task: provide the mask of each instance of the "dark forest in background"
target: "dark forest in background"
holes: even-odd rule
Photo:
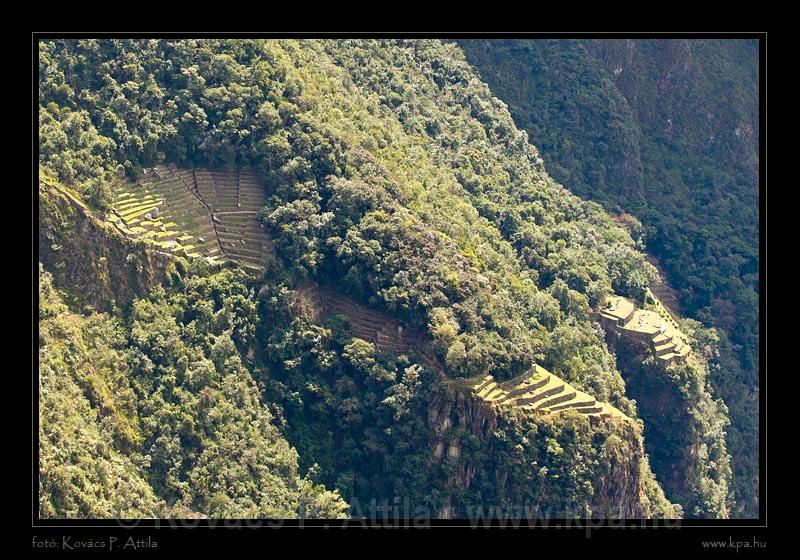
[[[759,46],[757,40],[630,40],[467,40],[459,42],[470,61],[498,98],[506,102],[517,124],[528,132],[531,143],[539,149],[550,175],[580,196],[600,202],[612,213],[632,213],[643,225],[647,251],[658,258],[669,282],[677,291],[682,312],[718,329],[720,343],[711,379],[731,410],[732,425],[729,436],[737,489],[749,515],[757,512],[758,470],[759,280]]]

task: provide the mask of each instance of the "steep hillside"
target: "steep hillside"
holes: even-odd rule
[[[153,289],[147,298],[135,299],[126,320],[101,313],[79,314],[68,308],[55,288],[50,274],[40,269],[39,398],[39,514],[42,518],[275,517],[340,517],[348,508],[339,496],[298,475],[297,454],[272,424],[270,414],[259,398],[256,386],[236,351],[247,335],[231,324],[249,323],[245,330],[255,328],[254,308],[232,305],[248,293],[240,275],[227,271],[206,277],[176,275],[173,287]],[[208,297],[213,289],[217,299]]]
[[[617,364],[624,373],[628,394],[634,398],[644,421],[645,433],[653,460],[653,466],[670,498],[684,504],[691,515],[717,517],[724,516],[729,506],[727,498],[731,473],[730,460],[724,442],[729,424],[725,402],[712,398],[708,380],[709,368],[701,353],[705,341],[696,335],[705,329],[697,329],[696,322],[689,320],[678,323],[654,295],[648,291],[644,307],[623,297],[611,296],[599,311],[601,325],[606,330],[608,343],[617,357]],[[705,464],[716,464],[714,471],[703,471]],[[716,502],[708,501],[709,496],[717,496]]]
[[[97,315],[89,318],[70,313],[52,284],[52,277],[40,268],[39,279],[39,389],[40,393],[39,440],[39,516],[44,517],[158,517],[167,515],[167,504],[157,497],[147,480],[146,463],[142,454],[135,451],[142,443],[135,396],[129,384],[123,338],[110,317]]]
[[[349,499],[352,515],[379,516],[396,514],[415,517],[461,518],[562,516],[645,517],[677,517],[682,510],[668,502],[652,474],[642,444],[641,425],[619,413],[615,416],[571,409],[532,412],[495,405],[472,392],[464,383],[448,379],[437,358],[427,355],[424,344],[405,345],[407,327],[399,335],[396,321],[343,298],[329,287],[315,304],[305,286],[293,293],[266,287],[260,293],[275,323],[264,355],[274,365],[264,378],[269,400],[279,405],[281,421],[306,464],[318,463],[320,479],[338,488]],[[305,312],[295,315],[299,300]],[[369,317],[389,327],[385,331]]]
[[[101,219],[94,215],[80,196],[75,191],[57,182],[46,169],[40,169],[39,187],[38,226],[39,236],[38,243],[39,259],[61,287],[69,287],[67,294],[73,304],[87,305],[99,310],[112,311],[116,305],[125,306],[136,297],[145,295],[166,278],[170,262],[166,255],[143,244],[132,244]]]
[[[269,384],[265,406],[274,409],[315,477],[331,480],[352,498],[352,515],[378,515],[371,504],[402,495],[414,515],[486,517],[496,515],[601,515],[615,517],[674,517],[680,513],[665,500],[649,469],[637,423],[589,423],[570,416],[550,419],[500,414],[461,386],[447,383],[435,358],[422,358],[423,370],[412,358],[424,345],[400,345],[396,340],[422,336],[410,329],[398,336],[398,323],[328,290],[324,299],[310,301],[299,289],[280,319],[281,308],[271,308],[269,293],[284,293],[281,283],[258,291],[265,309],[258,313],[255,290],[246,288],[254,278],[229,270],[214,272],[197,259],[189,272],[179,258],[170,264],[165,286],[152,289],[149,298],[134,299],[125,320],[98,313],[76,314],[63,305],[48,273],[41,272],[40,363],[40,515],[44,517],[257,517],[336,516],[347,507],[337,497],[306,479],[293,478],[292,451],[268,423],[272,415],[252,400],[251,374]],[[293,316],[321,319],[324,314],[334,319],[335,340],[325,328],[309,339],[304,321],[291,320]],[[339,430],[338,443],[323,455],[326,438],[302,438],[310,429],[329,434]],[[60,187],[42,191],[45,208],[54,208],[66,196]],[[551,436],[522,450],[514,441],[527,441],[537,429]],[[305,350],[285,337],[303,336],[316,363],[307,361]],[[259,358],[269,354],[279,358],[272,373]],[[260,429],[252,433],[241,425],[261,417]],[[100,227],[109,245],[115,242],[115,230]],[[388,334],[371,335],[367,327],[378,323]],[[349,454],[354,446],[366,445],[356,459]],[[123,303],[103,301],[101,307],[115,309]],[[306,403],[301,416],[293,416],[297,403]],[[89,248],[103,240],[86,239]],[[263,346],[278,336],[282,343]],[[297,301],[308,311],[296,310]]]
[[[208,263],[231,262],[253,269],[263,269],[271,252],[271,241],[257,214],[266,201],[266,193],[256,174],[249,170],[238,170],[234,172],[212,171],[205,169],[178,169],[173,166],[157,166],[148,170],[140,181],[124,184],[114,199],[109,220],[126,236],[146,241],[161,250],[192,258],[203,257]]]
[[[138,363],[147,374],[137,382],[151,398],[152,427],[170,435],[155,438],[152,457],[184,457],[149,469],[156,495],[193,504],[212,515],[242,506],[260,516],[295,508],[260,492],[257,481],[290,469],[236,441],[239,431],[203,433],[201,409],[225,395],[225,415],[255,415],[255,448],[280,444],[270,425],[278,426],[317,480],[340,491],[355,513],[366,504],[403,499],[435,516],[484,515],[487,507],[526,508],[556,516],[680,517],[684,503],[690,515],[726,517],[729,505],[724,441],[713,456],[698,454],[686,471],[693,493],[677,506],[667,500],[649,465],[646,432],[593,312],[613,293],[642,299],[655,273],[630,236],[596,204],[581,201],[549,177],[537,152],[454,46],[434,41],[184,41],[65,41],[40,45],[41,163],[84,199],[98,220],[133,219],[146,209],[152,223],[155,200],[119,198],[132,182],[147,183],[145,170],[168,162],[176,175],[194,168],[196,188],[216,227],[214,200],[232,202],[233,182],[213,179],[201,187],[196,170],[215,175],[253,169],[263,183],[265,199],[260,212],[272,255],[255,262],[251,273],[186,249],[192,272],[168,275],[169,286],[133,303],[128,312],[132,349],[148,355]],[[572,398],[603,403],[618,414],[540,407],[503,407],[474,394],[469,382],[488,376],[501,384],[536,368],[544,368]],[[299,313],[297,304],[310,282],[333,288],[334,312]],[[194,368],[215,379],[222,384],[197,394],[197,409],[174,412],[167,397],[194,402]],[[169,214],[143,246],[157,246],[159,232],[180,237]],[[209,447],[243,453],[234,468],[217,462]],[[196,483],[222,489],[218,495],[190,495]],[[724,425],[724,408],[709,407],[705,412]],[[710,398],[702,382],[691,393]],[[337,498],[321,499],[337,512]],[[242,482],[255,471],[255,486]],[[408,344],[406,334],[425,344]]]
[[[580,196],[599,201],[613,213],[629,212],[642,221],[626,220],[659,262],[679,298],[682,311],[718,330],[712,347],[710,381],[729,406],[733,421],[727,438],[734,457],[738,515],[751,516],[758,512],[758,301],[759,293],[758,171],[759,167],[758,42],[741,40],[566,40],[460,41],[468,58],[497,96],[506,102],[517,123],[527,131],[554,177]]]

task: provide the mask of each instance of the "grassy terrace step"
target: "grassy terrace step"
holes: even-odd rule
[[[136,197],[117,204],[114,206],[121,212],[139,206],[150,204],[156,204],[162,202],[163,198],[146,195],[144,196]]]
[[[238,224],[241,225],[258,222],[257,216],[253,214],[235,213],[224,213],[221,212],[216,214],[217,219],[224,223]]]
[[[340,311],[336,311],[335,314],[340,314],[346,316],[352,328],[357,328],[366,329],[371,331],[375,333],[376,338],[378,338],[378,335],[384,327],[384,325],[379,323],[366,321],[355,319],[346,313]],[[385,339],[389,339],[386,336]]]
[[[413,354],[425,365],[435,369],[442,369],[438,359],[428,348],[426,340],[421,336],[410,336],[417,331],[401,325],[397,320],[364,307],[331,287],[322,287],[312,283],[295,289],[294,306],[297,311],[317,322],[339,315],[346,319],[349,325],[349,332],[352,337],[363,339],[375,345],[375,350],[382,353]],[[369,320],[373,315],[379,319],[374,321]]]
[[[116,193],[113,198],[114,203],[122,202],[136,197],[136,195],[128,190],[124,190],[126,191],[121,191]]]
[[[483,385],[481,390],[477,393],[479,397],[484,398],[497,387],[497,383],[492,379],[492,381]]]
[[[243,232],[241,231],[232,230],[226,229],[223,225],[222,227],[218,226],[217,229],[220,241],[226,243],[230,243],[241,244],[242,239],[244,239]],[[245,244],[248,242],[245,240]]]
[[[154,183],[151,185],[144,188],[153,192],[167,194],[176,194],[185,189],[185,183],[180,179],[175,178]]]
[[[331,302],[331,308],[339,309],[348,313],[352,314],[355,318],[365,320],[373,320],[382,323],[385,318],[382,314],[369,310],[367,310],[361,306],[353,302],[340,300]]]
[[[582,414],[588,415],[602,413],[605,409],[601,406],[589,406],[591,407],[575,408],[576,411]]]
[[[674,353],[675,345],[671,343],[668,343],[661,346],[655,348],[656,356],[662,356],[668,354]]]
[[[562,393],[566,389],[566,384],[559,379],[554,378],[545,386],[543,391],[537,393],[524,395],[513,400],[513,405],[533,405],[552,396]]]
[[[213,241],[218,243],[213,227],[209,224],[188,228],[184,225],[178,228],[183,232],[191,231],[191,234],[187,234],[190,238],[198,241],[198,242]],[[203,241],[199,241],[202,237]]]
[[[257,201],[240,198],[238,202],[240,205],[235,209],[238,211],[247,211],[256,213],[260,212],[263,207],[267,204],[267,200]]]
[[[255,255],[236,253],[232,253],[228,252],[226,254],[229,259],[241,260],[253,263],[257,263],[262,262],[262,257]]]
[[[265,193],[248,192],[244,191],[238,194],[238,199],[242,204],[244,208],[245,204],[249,209],[257,210],[266,203],[267,198]]]
[[[381,326],[385,325],[385,317],[378,313],[370,311],[365,311],[362,307],[350,303],[334,302],[331,307],[351,315],[353,320],[365,322],[370,322]]]
[[[114,197],[114,201],[120,201],[127,198],[156,193],[155,187],[159,184],[155,183],[147,186],[136,184],[129,184],[125,185],[125,189],[117,191]]]
[[[239,243],[241,239],[244,239],[244,232],[228,226],[217,224],[216,230],[218,235],[221,242],[226,242]]]
[[[135,197],[131,198],[115,203],[115,208],[121,212],[134,207],[146,204],[156,204],[162,202],[163,198],[150,196]]]
[[[470,382],[473,393],[476,397],[503,408],[507,407],[520,408],[539,414],[551,414],[571,410],[595,418],[617,417],[626,420],[631,420],[614,407],[606,403],[599,403],[590,395],[576,389],[569,384],[540,366],[536,366],[524,374],[513,379],[499,383],[490,375],[480,377]]]
[[[260,249],[256,250],[244,250],[240,248],[235,249],[226,249],[226,251],[229,255],[234,256],[248,257],[257,260],[261,260],[264,253]]]
[[[265,192],[259,188],[252,189],[244,186],[239,189],[238,196],[240,200],[265,201],[267,197]]]
[[[252,225],[252,222],[247,220],[235,219],[234,220],[230,219],[226,216],[221,216],[217,215],[216,223],[225,227],[234,228],[238,230],[243,231],[250,225]]]
[[[213,179],[216,184],[222,187],[234,188],[238,188],[238,177],[235,175],[231,176],[225,173],[221,173],[212,171],[210,173]]]
[[[576,391],[572,390],[559,395],[552,398],[547,399],[539,403],[536,408],[542,409],[546,409],[551,407],[551,406],[560,404],[565,402],[574,400],[577,395]],[[567,386],[565,385],[565,391]]]
[[[184,199],[180,200],[168,199],[160,210],[166,213],[170,212],[179,215],[194,215],[202,213],[205,214],[205,212],[202,212],[202,208],[198,208],[198,203],[194,197]]]
[[[375,329],[356,324],[351,324],[350,329],[350,333],[357,336],[361,337],[366,336],[370,339],[375,338],[376,333]]]
[[[237,247],[247,249],[259,249],[264,245],[260,239],[247,239],[240,235],[236,236],[224,237],[230,234],[219,232],[220,243],[229,245],[232,244]]]
[[[199,247],[204,247],[217,249],[221,249],[220,245],[214,238],[202,237],[202,241],[197,237],[192,236],[190,239],[182,241],[180,242],[184,245],[193,245]]]
[[[492,384],[496,384],[496,383],[492,375],[486,375],[477,381],[472,384],[472,390],[475,394],[479,394],[487,387]]]
[[[479,384],[475,386],[473,390],[477,393],[480,393],[481,390],[488,385],[494,381],[493,377],[490,375],[488,375],[483,378]]]
[[[140,200],[133,203],[121,205],[117,206],[117,212],[121,215],[131,214],[142,209],[148,211],[163,204],[163,200],[155,200]]]
[[[251,247],[261,247],[266,245],[266,240],[262,237],[250,237],[243,235],[240,239],[240,244],[244,246]],[[245,243],[241,243],[242,240]]]
[[[249,238],[258,239],[266,239],[267,235],[266,230],[259,225],[249,224],[245,226],[244,232]]]
[[[540,388],[545,386],[551,379],[551,375],[546,375],[535,381],[529,381],[507,392],[507,399],[512,399],[518,396],[533,392]]]
[[[215,230],[212,222],[207,215],[199,214],[190,214],[170,211],[165,213],[171,221],[173,221],[179,224],[181,228],[188,232],[194,233],[200,230],[212,232]]]
[[[202,198],[206,201],[210,203],[216,203],[216,191],[215,187],[211,181],[198,178],[196,184],[198,190]]]
[[[157,193],[169,197],[184,197],[192,194],[186,186],[186,183],[181,179],[174,179],[169,182],[165,181],[162,183],[157,183],[150,188],[151,192]]]
[[[524,373],[518,376],[506,381],[500,382],[499,385],[504,388],[515,387],[535,377],[536,377],[536,368],[535,366],[530,369]]]
[[[256,196],[266,198],[266,193],[263,188],[257,185],[243,184],[239,186],[239,196]]]
[[[349,316],[350,322],[360,324],[367,327],[373,328],[377,331],[383,329],[385,325],[384,321],[379,318],[372,317],[363,315],[359,316],[352,313],[347,310],[341,310]]]
[[[497,399],[503,395],[504,393],[503,389],[498,386],[497,385],[494,389],[489,392],[485,398],[486,400],[490,400],[491,401]]]
[[[649,340],[652,352],[660,362],[668,364],[676,360],[681,361],[694,359],[685,334],[680,331],[679,326],[675,320],[662,304],[648,289],[645,300],[652,302],[649,309],[643,309],[637,308],[635,302],[620,296],[610,296],[596,314],[602,326],[607,330],[639,340]]]
[[[236,200],[239,198],[238,186],[234,184],[230,185],[226,184],[221,184],[215,181],[215,189],[217,197],[224,197]]]
[[[193,206],[197,205],[196,197],[187,190],[185,186],[181,186],[179,191],[172,193],[159,193],[159,196],[169,201],[170,207],[175,207],[179,205],[189,205]]]
[[[179,218],[181,218],[184,223],[194,224],[196,222],[201,221],[210,225],[212,222],[210,215],[201,207],[197,206],[196,202],[190,206],[183,208],[179,206],[177,207],[165,210],[167,212]]]
[[[235,258],[226,258],[226,260],[244,268],[251,270],[257,271],[263,269],[263,263],[259,262],[253,262]]]
[[[229,188],[231,190],[225,190],[225,188],[217,185],[216,195],[218,200],[224,200],[237,202],[239,198],[239,195],[237,191],[237,187],[235,185]]]
[[[570,408],[591,407],[598,405],[595,399],[587,395],[578,392],[570,401],[559,404],[554,403],[546,407],[549,411],[554,412]],[[546,406],[542,404],[542,409]]]
[[[150,212],[155,206],[153,205],[146,205],[148,206],[137,207],[133,209],[120,212],[121,217],[125,220],[128,221],[133,218],[141,216]]]
[[[246,226],[243,224],[239,224],[224,222],[216,221],[217,230],[222,234],[236,235],[240,238],[245,236]]]
[[[269,238],[255,212],[266,202],[266,194],[255,173],[251,171],[238,172],[180,169],[171,164],[158,167],[144,176],[140,182],[128,185],[114,197],[113,208],[116,213],[110,213],[108,220],[114,223],[127,235],[153,243],[166,250],[194,258],[211,258],[212,261],[231,261],[254,269],[266,264],[269,253]],[[232,212],[252,210],[251,214],[230,214],[214,222],[208,209]],[[159,210],[157,218],[146,218],[155,208]]]

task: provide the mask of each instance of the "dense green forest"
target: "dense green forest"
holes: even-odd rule
[[[538,147],[550,174],[576,194],[601,202],[610,212],[634,214],[643,224],[640,233],[648,251],[659,259],[672,286],[677,289],[683,312],[717,329],[719,340],[712,366],[712,382],[729,405],[733,422],[728,436],[736,473],[737,491],[745,514],[754,515],[758,509],[758,442],[759,296],[759,217],[758,172],[759,168],[758,43],[754,40],[566,40],[484,41],[461,41],[468,59],[499,98],[506,102],[516,122],[529,133],[532,144]]]
[[[589,312],[613,291],[639,299],[656,274],[633,237],[596,203],[583,201],[548,176],[543,159],[455,46],[435,41],[83,40],[40,43],[40,162],[47,174],[78,192],[100,218],[109,207],[118,182],[160,162],[216,168],[256,167],[266,182],[269,200],[260,213],[275,242],[275,258],[260,275],[176,261],[161,287],[112,304],[113,315],[81,306],[81,278],[60,273],[57,250],[39,281],[51,311],[39,321],[55,334],[40,338],[40,354],[60,376],[40,367],[40,378],[55,388],[40,393],[40,425],[48,418],[44,398],[68,401],[68,417],[82,423],[104,453],[63,458],[59,437],[56,419],[42,437],[40,516],[181,514],[182,508],[211,516],[338,516],[358,504],[404,497],[435,515],[464,516],[478,508],[527,504],[554,515],[675,516],[725,517],[731,514],[730,466],[725,445],[726,408],[707,385],[707,361],[670,370],[666,376],[692,426],[664,446],[688,445],[701,451],[687,472],[689,494],[663,489],[663,473],[650,471],[646,432],[602,330]],[[592,423],[580,415],[501,414],[490,435],[467,429],[475,414],[458,390],[460,380],[488,373],[506,380],[529,369],[536,362],[598,399],[612,403],[635,420]],[[368,342],[352,337],[341,317],[318,325],[292,313],[293,289],[310,280],[333,285],[363,303],[426,333],[442,368],[430,368],[413,355],[378,355]],[[112,462],[135,488],[125,498],[110,490],[116,483],[100,459]],[[445,408],[461,423],[437,432],[430,419]],[[61,472],[71,462],[86,464],[87,479],[77,484]],[[433,462],[431,444],[443,440],[453,452],[446,460]],[[62,305],[47,273],[55,276],[71,308]],[[87,381],[85,364],[110,364]],[[711,356],[715,337],[697,325]],[[68,227],[66,220],[47,220],[48,228]]]
[[[200,515],[221,518],[270,517],[342,517],[349,509],[341,497],[299,475],[297,451],[281,436],[238,354],[236,342],[241,343],[258,327],[257,313],[240,274],[229,270],[212,276],[173,276],[180,289],[157,289],[147,298],[134,301],[125,319],[98,313],[83,315],[70,312],[52,283],[52,276],[40,269],[40,333],[39,514],[43,517],[190,517]]]

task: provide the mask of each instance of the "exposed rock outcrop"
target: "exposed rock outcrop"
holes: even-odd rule
[[[124,306],[135,298],[146,295],[151,289],[165,280],[172,257],[140,242],[134,242],[124,237],[111,226],[96,217],[77,195],[43,176],[39,184],[39,260],[54,277],[55,283],[82,304],[103,311]]]
[[[483,497],[503,511],[514,512],[523,516],[548,515],[544,511],[545,503],[516,503],[525,492],[520,485],[519,470],[528,472],[528,484],[540,474],[542,466],[533,461],[522,464],[505,463],[506,451],[502,440],[510,430],[510,422],[516,421],[505,412],[453,386],[444,385],[431,402],[428,411],[428,424],[431,436],[431,464],[448,464],[452,494],[457,497],[461,493],[470,497],[459,500],[451,498],[436,514],[440,517],[472,516],[471,498],[487,492],[492,495]],[[606,518],[639,518],[665,515],[669,517],[680,516],[680,510],[674,510],[666,501],[654,481],[644,449],[640,424],[614,419],[605,422],[595,435],[603,460],[594,465],[590,477],[593,490],[588,504],[589,512],[577,511],[570,512],[581,516],[586,514]],[[476,454],[465,449],[475,440],[480,441],[481,453]],[[481,515],[492,514],[484,510]]]

